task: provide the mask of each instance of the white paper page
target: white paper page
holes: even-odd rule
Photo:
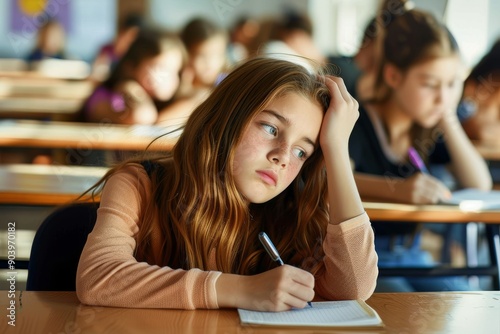
[[[263,312],[238,309],[239,316],[242,323],[268,325],[295,326],[357,326],[380,325],[381,321],[376,312],[372,310],[374,314],[370,314],[355,300],[347,301],[319,302],[313,302],[311,307],[307,307],[303,309],[295,309],[283,312]]]
[[[452,194],[452,198],[442,202],[445,204],[452,204],[459,205],[461,209],[466,210],[473,210],[496,209],[500,209],[500,191],[496,190],[487,191],[483,191],[475,189],[465,189],[461,190],[455,191]]]

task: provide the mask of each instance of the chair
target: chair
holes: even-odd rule
[[[57,209],[44,220],[36,232],[32,246],[28,268],[27,290],[42,291],[76,291],[76,272],[80,256],[88,236],[95,224],[99,203],[75,203]]]

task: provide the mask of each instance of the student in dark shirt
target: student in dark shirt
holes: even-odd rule
[[[421,172],[409,162],[408,153],[410,147],[414,147],[428,166],[433,165],[447,166],[459,186],[487,190],[491,189],[491,178],[485,162],[475,149],[460,125],[456,110],[462,89],[461,74],[462,67],[457,44],[447,28],[428,13],[417,10],[405,10],[403,5],[400,12],[392,16],[383,33],[381,64],[377,67],[373,96],[361,101],[360,116],[350,137],[349,150],[355,172],[356,183],[362,196],[383,201],[422,204],[436,203],[450,196],[450,190],[439,178]],[[416,224],[374,222],[376,248],[379,255],[379,266],[428,266],[434,263],[429,253],[420,250],[420,234]],[[395,278],[379,278],[377,291],[400,291],[463,290],[468,288],[464,281],[457,278],[421,278],[417,279]]]

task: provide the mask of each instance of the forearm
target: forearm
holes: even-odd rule
[[[323,246],[325,253],[325,271],[317,278],[316,291],[317,296],[323,299],[332,300],[361,299],[365,300],[370,297],[375,288],[378,272],[377,264],[378,260],[374,245],[374,237],[372,228],[366,213],[346,221],[339,225],[329,225]]]
[[[491,175],[484,160],[477,151],[469,139],[456,117],[449,117],[441,123],[447,148],[450,155],[452,169],[457,179],[462,187],[471,188],[476,188],[484,190],[490,190],[492,186],[492,182]]]
[[[347,145],[337,145],[333,144],[323,148],[327,174],[328,184],[328,189],[330,221],[331,224],[338,224],[344,221],[362,214],[364,210],[358,191],[351,168]]]

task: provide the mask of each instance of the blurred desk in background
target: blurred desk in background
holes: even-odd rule
[[[54,98],[38,97],[11,97],[0,97],[0,118],[23,119],[60,120],[58,121],[70,120],[74,120],[77,116],[83,102],[83,100],[79,99]]]
[[[0,120],[0,147],[54,148],[65,149],[69,148],[83,150],[122,150],[143,151],[151,144],[148,149],[154,151],[170,151],[181,133],[179,127],[131,125],[131,126],[106,123],[51,122],[19,120]],[[153,140],[160,136],[163,136],[152,143]]]
[[[443,204],[427,205],[418,205],[380,202],[370,201],[365,199],[362,204],[371,221],[386,221],[424,223],[442,223],[455,224],[482,223],[486,224],[486,238],[488,243],[490,264],[487,266],[477,266],[476,264],[463,268],[453,268],[445,265],[433,267],[406,267],[380,268],[380,276],[489,276],[493,278],[493,288],[500,291],[500,210],[466,210],[457,205],[447,205]],[[477,239],[477,235],[473,236],[467,236],[468,241]],[[474,242],[471,242],[474,247],[478,245]]]
[[[2,77],[0,73],[0,118],[18,118],[64,120],[73,120],[78,116],[78,112],[87,97],[91,94],[94,84],[88,80],[71,81],[67,80],[48,78],[44,78]]]
[[[108,171],[108,167],[93,167],[73,166],[51,165],[0,165],[0,205],[8,204],[27,205],[46,205],[53,206],[66,204],[74,200],[93,185]]]
[[[421,223],[457,223],[480,222],[493,225],[500,224],[500,210],[479,210],[473,211],[461,209],[458,205],[447,205],[443,204],[427,205],[420,205],[367,201],[363,201],[364,207],[371,221],[399,221]]]
[[[473,143],[475,147],[481,155],[485,160],[493,161],[500,160],[500,141],[499,141],[498,145],[491,143],[490,144],[484,143],[478,141],[474,141]]]

